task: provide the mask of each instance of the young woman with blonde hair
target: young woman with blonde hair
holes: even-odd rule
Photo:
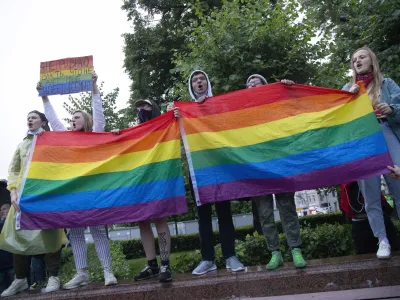
[[[97,132],[103,132],[106,123],[103,110],[101,96],[97,84],[97,74],[93,71],[93,80],[92,103],[93,117],[85,111],[79,110],[74,111],[72,118],[72,131]],[[70,240],[73,251],[74,258],[77,271],[76,275],[67,283],[62,287],[65,289],[72,289],[89,284],[89,277],[87,261],[87,247],[84,233],[85,227],[80,228],[71,228],[70,233]],[[98,256],[104,270],[105,286],[117,284],[117,280],[113,274],[111,257],[109,243],[106,231],[104,226],[89,226],[93,238]],[[64,125],[59,119],[47,96],[42,97],[45,112],[48,117],[49,122],[54,131],[67,131]]]
[[[366,87],[378,121],[389,149],[389,152],[395,165],[400,165],[400,88],[392,79],[383,77],[380,71],[378,62],[376,57],[372,50],[365,46],[355,51],[351,58],[351,68],[353,72],[353,76],[350,83],[344,86],[343,89],[355,94],[360,90],[360,86],[356,82],[363,81]],[[365,208],[374,236],[379,239],[379,248],[377,252],[377,257],[381,259],[390,258],[391,250],[386,234],[381,202],[381,176],[375,176],[375,177],[364,179],[358,182],[361,191],[365,199]],[[399,216],[400,216],[400,182],[395,180],[388,175],[384,175],[387,184],[390,192],[394,198]]]

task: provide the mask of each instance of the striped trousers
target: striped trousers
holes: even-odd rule
[[[84,233],[85,229],[84,227],[82,228],[71,228],[70,233],[70,241],[73,253],[75,264],[77,270],[84,269],[88,268],[87,261],[87,246]],[[111,268],[112,264],[109,243],[106,231],[104,226],[90,226],[90,232],[93,238],[97,254],[103,268]]]

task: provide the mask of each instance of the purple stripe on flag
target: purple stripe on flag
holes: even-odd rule
[[[356,181],[360,179],[371,177],[388,173],[386,166],[393,165],[393,163],[388,152],[339,165],[283,178],[255,179],[242,180],[224,183],[205,186],[199,188],[199,193],[201,204],[211,203],[220,201],[237,199],[254,196],[260,196],[270,194],[276,194],[284,192],[293,192],[331,186],[344,183]]]
[[[90,226],[134,222],[161,218],[173,215],[186,213],[188,209],[185,196],[180,196],[161,200],[125,206],[86,210],[60,212],[26,213],[22,212],[21,217],[21,229],[42,229],[65,228],[72,228]]]

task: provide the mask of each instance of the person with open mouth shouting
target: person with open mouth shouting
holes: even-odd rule
[[[101,96],[97,84],[98,75],[93,71],[92,78],[93,82],[92,101],[93,119],[90,114],[82,110],[76,110],[72,116],[72,131],[97,132],[103,132],[106,124],[103,109]],[[65,289],[72,289],[89,284],[89,277],[87,261],[87,247],[84,234],[85,227],[80,228],[71,228],[70,233],[70,241],[73,251],[74,258],[77,271],[76,275],[67,283],[62,287]],[[105,228],[105,226],[89,226],[94,242],[96,250],[104,271],[105,286],[117,284],[117,280],[114,275],[112,269],[112,263],[108,238]],[[66,131],[64,124],[60,121],[47,96],[42,97],[45,112],[54,131]],[[41,88],[39,83],[37,89]]]
[[[362,47],[354,52],[351,58],[351,67],[353,75],[350,83],[345,85],[342,89],[354,94],[359,93],[360,87],[357,82],[362,81],[366,87],[370,99],[375,112],[376,118],[379,124],[388,147],[390,155],[395,165],[400,165],[400,88],[392,79],[383,77],[380,71],[378,62],[376,56],[369,47]],[[365,200],[365,208],[369,222],[375,237],[379,239],[379,247],[377,253],[378,259],[386,259],[390,257],[391,253],[391,248],[386,233],[381,202],[381,176],[376,176],[358,181],[359,186]],[[390,192],[394,198],[399,216],[400,216],[400,182],[396,180],[386,173],[384,176]]]
[[[30,266],[31,256],[44,254],[44,259],[49,277],[45,292],[53,292],[59,290],[60,286],[60,281],[58,275],[61,264],[61,249],[63,239],[66,243],[66,239],[62,229],[40,230],[15,230],[15,222],[16,214],[21,210],[18,199],[18,194],[22,184],[24,175],[28,165],[34,136],[50,130],[46,116],[41,112],[34,110],[29,113],[27,117],[27,124],[28,130],[26,136],[18,146],[10,164],[7,189],[10,191],[11,202],[12,206],[9,212],[0,237],[0,248],[9,252],[13,253],[13,262],[15,275],[15,279],[9,287],[1,293],[1,297],[6,297],[14,295],[29,288],[28,281]]]

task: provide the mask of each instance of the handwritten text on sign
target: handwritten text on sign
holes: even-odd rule
[[[41,62],[40,67],[40,81],[42,88],[39,92],[39,96],[62,94],[69,94],[92,90],[93,55],[81,57],[67,58],[53,61]]]

